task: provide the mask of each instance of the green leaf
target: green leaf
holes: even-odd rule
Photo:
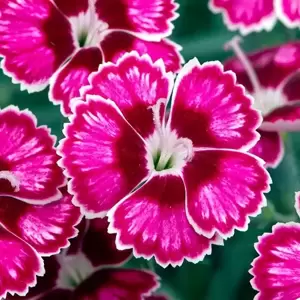
[[[226,240],[224,246],[214,250],[214,258],[215,262],[214,269],[214,273],[211,279],[211,283],[209,287],[209,291],[205,300],[230,300],[235,299],[252,300],[255,293],[252,289],[249,282],[251,278],[250,274],[248,272],[252,261],[257,255],[257,254],[254,248],[254,243],[257,242],[257,237],[265,231],[270,229],[270,226],[263,228],[258,228],[252,224],[246,232],[236,232],[234,236],[227,241]],[[241,295],[241,287],[243,287]]]

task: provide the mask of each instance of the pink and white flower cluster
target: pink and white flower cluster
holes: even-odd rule
[[[99,65],[106,61],[116,61],[126,52],[134,50],[141,54],[148,53],[154,61],[162,57],[168,70],[175,72],[180,68],[182,59],[179,53],[180,47],[166,38],[171,34],[173,27],[171,22],[179,16],[176,12],[178,6],[173,0],[155,1],[87,0],[62,1],[58,0],[2,0],[0,4],[0,53],[2,57],[1,66],[6,74],[12,77],[14,83],[21,83],[21,88],[31,92],[43,90],[50,83],[49,99],[56,104],[60,104],[64,115],[70,114],[70,100],[79,95],[79,87],[88,84],[87,77],[91,72],[97,70]],[[55,140],[46,127],[37,127],[35,118],[29,111],[19,111],[15,106],[0,110],[0,224],[0,252],[1,256],[0,271],[0,298],[16,294],[23,296],[28,292],[28,288],[36,284],[37,275],[44,276],[45,270],[42,257],[59,253],[61,249],[69,246],[68,239],[74,237],[78,233],[75,227],[82,217],[78,208],[71,203],[72,196],[66,192],[66,180],[57,164],[58,157],[54,147]],[[107,283],[113,291],[119,287],[121,295],[126,290],[130,299],[139,299],[154,289],[157,285],[156,276],[140,271],[129,271],[107,272],[116,278]],[[45,268],[54,268],[53,260],[47,259]],[[124,289],[118,286],[123,276]],[[107,290],[101,291],[105,297],[110,295]],[[47,284],[47,277],[41,280],[43,284]],[[155,299],[155,295],[149,295],[149,299]],[[87,271],[80,266],[78,271]]]
[[[131,258],[131,251],[118,251],[115,246],[115,236],[107,233],[107,219],[99,219],[88,220],[84,219],[79,226],[79,236],[71,240],[71,246],[58,255],[50,257],[45,260],[45,266],[46,272],[45,276],[39,278],[36,286],[30,289],[29,293],[24,297],[15,296],[8,299],[11,300],[31,299],[39,300],[84,300],[97,299],[101,300],[112,299],[149,300],[168,300],[164,295],[152,294],[161,286],[157,275],[147,270],[127,268],[120,267]]]
[[[141,0],[132,1],[127,0],[3,0],[0,3],[0,55],[3,56],[2,67],[5,73],[12,77],[14,83],[21,83],[21,89],[25,89],[30,92],[41,91],[50,83],[49,99],[55,104],[60,104],[62,113],[66,115],[71,113],[69,103],[72,98],[79,96],[79,87],[88,84],[87,78],[90,73],[97,70],[99,65],[106,61],[115,61],[125,53],[134,50],[141,54],[148,53],[154,61],[162,57],[169,71],[178,71],[182,60],[179,53],[180,47],[166,38],[171,34],[173,27],[171,22],[179,15],[175,12],[178,6],[173,0],[153,0],[149,1]]]
[[[266,204],[265,193],[269,192],[271,180],[265,167],[277,167],[284,153],[280,132],[300,130],[299,81],[300,43],[294,42],[270,48],[248,55],[244,54],[235,39],[228,44],[238,56],[222,64],[216,61],[201,64],[194,58],[181,68],[180,47],[167,38],[172,31],[178,5],[172,0],[72,0],[1,0],[0,5],[0,45],[1,65],[5,73],[29,92],[41,90],[50,85],[49,98],[55,104],[60,104],[62,113],[70,119],[63,132],[65,136],[56,151],[54,138],[46,127],[38,127],[34,116],[13,106],[0,110],[0,298],[10,295],[11,300],[27,294],[26,299],[130,299],[166,299],[154,293],[159,285],[158,276],[148,271],[119,268],[132,255],[149,259],[153,258],[162,266],[180,266],[184,260],[196,263],[212,252],[212,245],[220,245],[237,230],[246,231],[251,217],[258,215]],[[299,224],[276,225],[272,234],[263,235],[257,246],[260,257],[253,262],[253,286],[260,291],[257,299],[298,299],[300,295],[298,284]],[[214,12],[222,12],[229,29],[238,29],[244,34],[263,29],[272,30],[277,17],[290,27],[300,26],[300,2],[283,0],[210,0],[210,6]],[[43,257],[59,254],[46,259],[44,268]],[[300,206],[297,194],[297,212]]]
[[[251,32],[257,32],[263,30],[271,31],[274,27],[278,18],[282,22],[289,28],[298,28],[300,25],[300,2],[297,0],[243,0],[209,0],[209,7],[213,13],[222,13],[225,25],[231,30],[239,30],[244,35],[248,34]]]

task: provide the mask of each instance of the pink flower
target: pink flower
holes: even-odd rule
[[[140,269],[120,268],[131,256],[131,251],[118,251],[115,246],[115,236],[107,234],[107,220],[103,219],[94,219],[92,220],[83,220],[80,224],[80,232],[78,237],[72,241],[71,247],[62,254],[48,258],[45,265],[46,269],[46,275],[40,278],[36,287],[32,288],[25,299],[48,300],[56,299],[61,300],[116,299],[114,300],[123,299],[138,300],[147,299],[168,300],[163,296],[156,296],[151,294],[159,287],[159,277],[151,272]],[[24,297],[13,297],[10,299],[24,299]]]
[[[300,131],[300,100],[299,95],[300,77],[298,71],[300,67],[300,43],[291,43],[265,49],[246,56],[243,52],[238,43],[238,39],[234,38],[228,45],[232,48],[237,55],[237,58],[230,59],[224,63],[225,69],[234,71],[237,76],[238,82],[243,85],[246,89],[254,97],[254,105],[262,114],[264,119],[259,131],[261,138],[256,145],[249,151],[265,160],[267,166],[274,168],[278,166],[282,159],[284,154],[284,147],[280,132],[295,131]]]
[[[49,99],[56,104],[60,104],[64,116],[70,113],[69,102],[71,98],[79,96],[79,87],[88,84],[87,78],[90,73],[97,70],[99,65],[105,61],[116,61],[120,56],[129,51],[134,50],[141,54],[148,53],[154,61],[162,57],[169,71],[177,71],[180,67],[182,57],[179,53],[180,47],[164,37],[170,35],[173,28],[171,21],[176,19],[178,15],[175,11],[179,6],[172,0],[150,0],[138,0],[134,1],[124,0],[28,0],[20,1],[12,0],[5,0],[0,2],[0,53],[4,58],[2,62],[2,67],[5,73],[12,77],[14,83],[21,83],[21,89],[26,89],[30,92],[39,91],[43,89],[50,83]]]
[[[299,260],[300,252],[300,224],[291,222],[285,224],[277,223],[274,227],[273,225],[272,233],[267,233],[261,236],[258,242],[255,246],[259,255],[252,263],[253,268],[249,271],[254,277],[251,282],[253,288],[259,291],[255,299],[260,300],[280,299],[281,300],[296,300],[300,298],[300,264]],[[298,215],[300,211],[300,194],[299,191],[296,195],[296,205],[295,205]]]
[[[283,22],[287,27],[292,28],[300,27],[300,4],[298,0],[253,0],[249,1],[241,0],[209,0],[209,7],[213,13],[222,13],[224,22],[230,31],[239,30],[244,35],[248,34],[251,32],[257,32],[263,30],[271,31],[276,23],[277,19]]]
[[[0,298],[6,297],[7,293],[25,295],[29,287],[35,285],[37,275],[42,276],[44,272],[42,256],[47,256],[58,253],[60,249],[69,246],[68,239],[75,236],[77,232],[74,227],[79,221],[81,217],[79,210],[71,202],[71,196],[64,190],[58,191],[59,187],[66,183],[61,169],[57,165],[57,157],[54,147],[54,137],[50,135],[48,128],[44,127],[37,127],[35,117],[27,111],[19,111],[14,105],[7,108],[0,110],[0,212],[0,253],[1,257],[0,268],[1,279],[0,284]]]
[[[166,72],[161,60],[153,64],[149,57],[127,54],[115,64],[107,63],[89,77],[90,85],[81,90],[84,101],[75,101],[74,113],[64,131],[66,138],[60,145],[61,164],[66,168],[66,173],[71,178],[69,189],[74,196],[73,201],[87,217],[101,217],[108,214],[110,223],[109,232],[118,234],[116,242],[119,249],[134,249],[134,256],[148,258],[154,256],[160,265],[181,265],[184,259],[197,262],[211,252],[211,243],[222,243],[222,239],[233,235],[235,229],[246,230],[249,218],[258,214],[265,201],[263,193],[268,191],[270,179],[260,160],[245,152],[257,142],[258,135],[255,130],[261,120],[259,114],[251,108],[252,101],[244,92],[244,87],[237,85],[233,72],[224,72],[220,62],[211,62],[200,65],[196,58],[187,63],[178,75],[173,91],[173,75]],[[172,92],[172,102],[167,102]],[[171,105],[170,113],[165,110]]]

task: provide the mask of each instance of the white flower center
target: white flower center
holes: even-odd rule
[[[100,42],[104,39],[108,29],[108,24],[98,19],[95,11],[95,7],[94,0],[89,0],[89,7],[87,12],[82,13],[75,17],[70,17],[69,21],[70,20],[73,32],[74,37],[77,42],[77,47],[84,47],[99,46]]]
[[[288,81],[289,81],[294,74],[286,78],[276,89],[268,88],[266,89],[261,87],[261,86],[256,73],[248,58],[243,51],[239,45],[240,39],[239,37],[235,37],[229,42],[225,46],[226,50],[231,48],[244,67],[253,87],[253,91],[252,95],[254,99],[253,107],[262,113],[263,117],[274,110],[285,105],[287,102],[287,100],[283,93],[283,89]]]
[[[61,266],[58,277],[57,282],[57,287],[67,289],[73,290],[78,286],[88,277],[94,272],[94,268],[88,259],[81,253],[74,255],[59,255],[58,260]]]
[[[283,94],[280,89],[262,89],[258,91],[256,91],[251,95],[253,96],[255,100],[253,104],[253,107],[261,112],[263,116],[265,116],[272,112],[274,110],[282,106],[287,102],[286,98]]]
[[[193,145],[191,140],[187,138],[179,138],[175,131],[171,130],[169,125],[164,122],[165,113],[161,114],[161,109],[163,104],[164,109],[166,101],[164,99],[160,99],[154,106],[150,107],[153,112],[153,117],[156,129],[152,135],[146,140],[147,146],[147,153],[148,167],[150,171],[163,172],[171,173],[175,171],[175,172],[179,172],[184,167],[186,163],[192,159],[193,155]]]

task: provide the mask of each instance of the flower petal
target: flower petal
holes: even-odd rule
[[[52,299],[50,298],[42,298],[46,296],[45,292],[53,289],[56,285],[56,281],[58,277],[60,266],[55,256],[50,256],[52,257],[48,257],[44,258],[44,263],[45,275],[41,277],[37,277],[37,281],[36,285],[29,289],[29,292],[25,295],[27,296],[19,296],[15,295],[13,296],[9,296],[5,299],[12,300],[33,300],[31,299],[39,300]],[[58,300],[60,299],[54,298]],[[67,299],[62,299],[65,300]]]
[[[277,109],[270,113],[269,115],[265,116],[264,121],[261,127],[261,129],[268,131],[277,131],[284,132],[299,131],[300,129],[300,106],[298,105],[293,105],[288,106],[284,106]]]
[[[127,250],[122,251],[117,249],[115,243],[115,236],[111,234],[108,234],[107,230],[108,224],[107,219],[102,219],[99,218],[95,219],[89,220],[89,226],[87,231],[83,239],[82,244],[82,251],[90,261],[93,266],[97,267],[101,265],[119,265],[125,262],[131,255],[131,251]],[[97,243],[94,242],[97,241]]]
[[[61,156],[63,157],[62,162],[72,180],[70,183],[70,188],[74,197],[73,201],[76,205],[80,206],[85,215],[94,217],[103,215],[142,181],[148,175],[146,156],[146,151],[144,143],[117,110],[114,103],[107,100],[102,100],[101,97],[94,96],[89,98],[88,102],[82,102],[77,104],[71,123],[65,129],[66,138],[60,147]]]
[[[131,251],[127,250],[121,251],[116,248],[115,241],[115,236],[107,233],[108,222],[106,218],[97,218],[95,219],[83,219],[78,227],[79,233],[76,238],[71,240],[71,245],[67,251],[67,255],[74,255],[78,254],[83,253],[87,259],[91,262],[94,267],[103,266],[114,265],[116,266],[122,264],[131,257]]]
[[[140,39],[126,32],[119,32],[113,31],[105,37],[105,39],[101,42],[101,46],[104,56],[105,61],[111,61],[115,63],[125,54],[132,51],[137,51],[139,55],[148,54],[154,62],[160,59],[163,60],[167,71],[177,72],[181,67],[181,62],[183,62],[183,59],[179,52],[181,49],[180,45],[174,43],[167,39],[163,39],[157,42],[151,42]]]
[[[73,227],[80,222],[81,216],[78,208],[71,203],[71,197],[64,188],[62,191],[63,195],[60,200],[44,205],[31,205],[15,199],[6,197],[1,197],[0,221],[6,228],[29,244],[42,255],[46,255],[58,253],[60,249],[69,246],[69,239],[77,235],[77,230]]]
[[[65,289],[54,289],[45,295],[40,299],[37,300],[54,300],[52,299],[59,300],[75,300],[74,296],[72,292],[72,291]],[[79,298],[78,300],[80,300]]]
[[[66,251],[65,252],[66,256],[74,256],[81,252],[82,245],[83,239],[85,235],[87,232],[89,225],[89,220],[83,217],[81,221],[76,227],[78,233],[76,237],[70,240],[70,245]]]
[[[284,82],[292,76],[300,69],[300,42],[294,42],[292,43],[287,43],[277,46],[268,48],[264,48],[261,50],[246,54],[258,78],[260,84],[265,90],[270,89],[275,90]],[[244,65],[240,62],[238,58],[234,57],[224,62],[224,66],[225,70],[231,70],[236,74],[238,83],[243,85],[249,93],[253,93],[253,86],[245,70]],[[290,80],[289,80],[285,84],[289,84]]]
[[[34,298],[32,298],[26,297],[25,299],[31,300],[54,300],[52,299],[59,300],[73,300],[76,298],[73,298],[73,291],[66,289],[59,288],[55,288],[46,293],[40,295]],[[24,299],[24,298],[25,297],[22,297],[18,298],[15,299]],[[12,299],[7,299],[10,300]],[[12,298],[14,299],[16,298]]]
[[[259,141],[257,143],[249,152],[263,159],[265,162],[266,167],[276,168],[278,166],[282,159],[284,154],[284,146],[283,141],[280,136],[278,132],[259,131],[261,137]]]
[[[255,247],[259,255],[252,263],[253,268],[249,271],[254,277],[251,281],[252,287],[260,292],[255,299],[261,300],[280,299],[284,299],[295,300],[300,298],[300,288],[299,284],[300,274],[300,264],[299,260],[300,250],[300,224],[292,223],[282,224],[279,223],[273,226],[272,233],[267,233],[260,237],[258,242]]]
[[[21,89],[27,89],[32,92],[41,90],[46,87],[51,76],[68,57],[72,54],[75,49],[74,42],[72,36],[70,23],[56,8],[51,1],[45,0],[26,0],[22,1],[12,0],[0,1],[0,9],[1,13],[0,24],[0,54],[5,58],[2,62],[2,67],[7,75],[13,78],[13,82],[17,83],[21,83]]]
[[[89,0],[74,0],[70,1],[62,0],[53,0],[53,1],[55,4],[63,14],[69,17],[77,16],[84,13],[88,10],[89,6]]]
[[[111,233],[117,233],[117,237],[116,241],[118,249],[126,249],[133,248],[135,257],[142,257],[149,259],[154,256],[158,264],[164,267],[170,264],[173,266],[181,265],[184,259],[195,263],[203,259],[206,254],[210,254],[212,241],[202,236],[197,234],[187,220],[185,209],[185,190],[182,178],[171,175],[165,176],[155,176],[142,187],[112,209],[108,214],[110,223],[108,231]]]
[[[166,73],[163,65],[161,61],[153,64],[149,57],[146,56],[140,57],[133,53],[125,55],[115,64],[106,64],[100,67],[98,72],[93,73],[89,79],[91,85],[82,90],[83,98],[87,95],[98,95],[105,99],[109,99],[115,102],[128,122],[144,137],[147,137],[154,132],[155,126],[153,119],[153,112],[150,108],[160,99],[167,100],[171,91],[173,82],[173,75]]]
[[[44,270],[43,261],[34,249],[11,233],[6,230],[2,227],[0,227],[0,253],[1,257],[0,270],[1,277],[0,286],[0,297],[6,298],[7,293],[13,294],[16,293],[19,295],[27,295],[28,289],[36,284],[36,277],[44,275]]]
[[[295,73],[294,74],[290,76],[290,78],[286,83],[283,89],[284,96],[285,96],[289,104],[299,104],[300,102],[300,75],[299,71],[295,71]],[[300,69],[300,64],[299,67]]]
[[[27,297],[33,297],[42,294],[46,291],[52,289],[56,286],[56,282],[58,277],[60,266],[60,265],[55,256],[52,256],[44,258],[44,261],[45,275],[41,277],[38,277],[37,281],[37,285],[29,290]]]
[[[12,196],[29,203],[40,204],[44,204],[58,199],[61,195],[58,188],[66,183],[61,169],[57,165],[57,156],[54,148],[55,138],[51,136],[48,128],[43,126],[38,128],[35,116],[28,111],[20,111],[16,106],[10,106],[0,111],[0,138],[1,142],[0,147],[0,195]]]
[[[204,150],[195,152],[193,159],[183,170],[183,174],[187,192],[187,213],[189,221],[197,232],[211,238],[216,233],[220,234],[225,239],[233,235],[235,229],[245,231],[249,222],[249,216],[255,216],[259,214],[262,207],[266,205],[266,201],[263,193],[269,191],[270,176],[262,166],[263,162],[258,160],[253,156],[241,152],[222,149],[224,150]]]
[[[96,272],[81,284],[74,292],[74,299],[78,300],[101,299],[121,299],[140,300],[144,299],[143,296],[150,295],[152,291],[156,290],[159,285],[157,276],[150,272],[142,270],[124,269],[116,268],[118,269],[103,269]]]
[[[278,17],[284,24],[286,26],[290,28],[298,28],[300,24],[300,4],[298,0],[274,0],[275,4],[276,12]]]
[[[228,28],[233,31],[236,30],[240,30],[241,34],[245,35],[251,32],[258,32],[264,30],[271,31],[274,26],[276,22],[276,16],[274,11],[273,0],[254,0],[250,1],[238,0],[210,0],[209,7],[213,13],[222,13],[224,22]]]
[[[186,64],[180,72],[177,78],[173,94],[173,106],[170,115],[171,128],[175,130],[180,137],[189,138],[193,143],[194,147],[221,147],[237,149],[243,148],[248,149],[257,141],[258,136],[255,130],[260,123],[260,117],[258,113],[251,108],[252,99],[245,95],[244,87],[236,84],[234,74],[230,72],[223,72],[223,68],[221,64],[217,62],[211,62],[200,65],[196,58]]]
[[[57,71],[57,73],[51,78],[50,83],[49,99],[55,104],[61,104],[61,111],[64,116],[71,115],[70,103],[71,99],[79,96],[79,89],[83,86],[88,84],[88,77],[90,73],[97,70],[100,64],[103,60],[101,52],[97,47],[92,47],[88,48],[84,48],[79,50],[70,61]]]
[[[159,41],[160,39],[170,35],[174,26],[172,25],[171,21],[175,20],[179,15],[175,12],[178,7],[174,0],[155,0],[151,1],[139,0],[134,1],[128,0],[96,0],[96,9],[99,19],[107,23],[110,29],[123,30],[134,33],[142,39],[154,41],[154,40]]]

